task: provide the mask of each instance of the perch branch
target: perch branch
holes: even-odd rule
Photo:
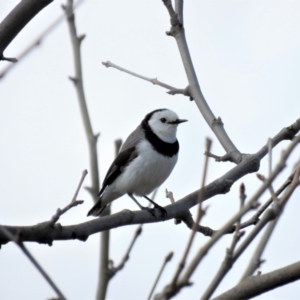
[[[139,211],[133,212],[126,210],[110,216],[99,218],[79,224],[66,226],[55,224],[53,228],[43,226],[43,223],[32,226],[5,226],[13,235],[17,231],[21,231],[22,241],[29,241],[50,244],[55,240],[63,240],[76,239],[84,241],[92,234],[121,226],[146,223],[160,222],[176,218],[180,218],[182,212],[189,210],[193,206],[197,205],[199,189],[172,204],[165,207],[167,214],[164,218],[158,214],[157,219],[145,211]],[[263,156],[260,151],[256,154],[245,156],[242,162],[234,167],[219,178],[207,185],[204,190],[204,201],[216,195],[227,193],[234,182],[251,172],[257,171],[260,160]],[[300,141],[299,136],[296,136],[285,152],[285,158]],[[0,233],[0,244],[6,244],[9,240]],[[237,216],[230,221],[231,223],[226,230],[222,229],[224,233],[228,231],[236,221]],[[220,234],[222,234],[222,230],[213,235],[213,239]],[[271,173],[279,172],[278,168]],[[284,163],[279,168],[284,169]],[[297,119],[296,123],[300,125]],[[263,186],[268,183],[266,181]],[[261,188],[258,192],[261,193]]]

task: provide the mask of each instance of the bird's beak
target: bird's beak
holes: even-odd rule
[[[170,124],[178,124],[189,121],[185,119],[176,119],[178,120],[167,122]]]

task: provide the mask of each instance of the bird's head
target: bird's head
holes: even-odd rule
[[[153,111],[147,115],[146,116],[143,122],[147,122],[149,126],[153,133],[157,135],[160,139],[168,143],[174,143],[176,140],[176,133],[178,124],[188,121],[183,119],[179,119],[178,115],[173,111],[168,109],[159,109],[154,111]]]

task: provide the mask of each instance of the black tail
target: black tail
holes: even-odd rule
[[[106,205],[102,206],[102,202],[101,199],[98,199],[98,200],[94,206],[90,209],[87,215],[88,216],[99,216],[106,207]]]

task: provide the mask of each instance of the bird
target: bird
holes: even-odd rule
[[[164,216],[166,214],[166,210],[150,199],[147,196],[162,184],[168,178],[177,162],[179,149],[179,144],[176,135],[178,124],[188,121],[184,119],[179,119],[178,115],[172,110],[163,108],[165,109],[157,109],[147,114],[139,125],[128,137],[124,143],[115,159],[112,163],[105,177],[96,202],[94,206],[89,211],[87,216],[99,216],[108,204],[126,194],[138,205],[141,210],[148,210],[151,214],[155,216],[155,208],[159,209]],[[135,196],[143,197],[149,201],[154,205],[153,209],[143,206],[136,200]]]

